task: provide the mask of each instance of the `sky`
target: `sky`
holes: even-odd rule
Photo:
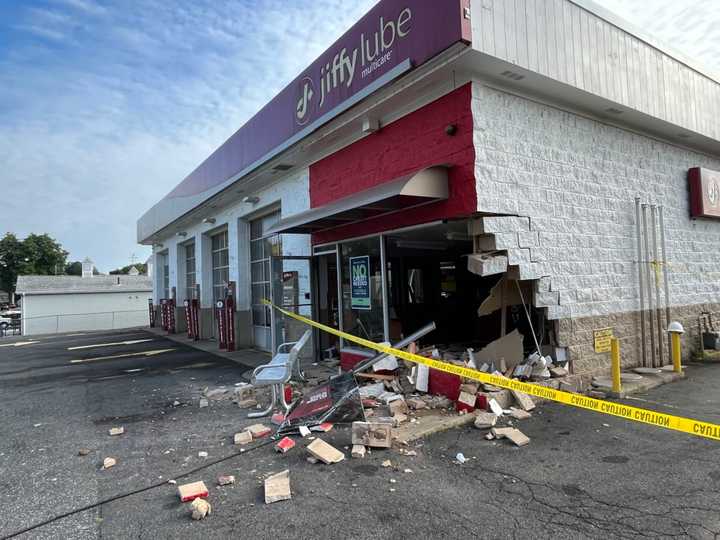
[[[102,272],[147,258],[150,249],[136,244],[136,221],[331,44],[376,2],[367,0],[0,0],[0,233],[13,232],[22,237],[32,232],[51,234],[70,252],[70,261],[90,256]],[[687,55],[720,73],[720,1],[708,0],[600,0],[604,6]]]

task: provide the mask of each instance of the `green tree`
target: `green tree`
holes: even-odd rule
[[[7,233],[0,241],[0,289],[10,293],[15,291],[18,275],[53,275],[64,271],[67,254],[59,243],[46,234],[39,235],[33,234],[21,241],[13,233]]]
[[[82,261],[73,261],[65,266],[65,274],[72,276],[82,276]]]

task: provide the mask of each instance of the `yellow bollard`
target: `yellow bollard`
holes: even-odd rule
[[[682,375],[681,352],[681,336],[684,332],[682,325],[678,322],[671,322],[668,328],[671,338],[671,351],[673,366],[673,371]]]
[[[611,356],[612,390],[616,394],[621,394],[621,380],[620,357],[620,347],[618,338],[613,337],[611,340]]]

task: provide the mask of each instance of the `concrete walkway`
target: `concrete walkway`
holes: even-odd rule
[[[218,344],[214,339],[195,341],[188,338],[186,333],[169,334],[161,328],[146,328],[145,330],[156,335],[192,348],[218,356],[237,363],[249,369],[254,369],[260,365],[268,363],[271,359],[270,353],[251,348],[245,348],[230,352],[219,349]]]

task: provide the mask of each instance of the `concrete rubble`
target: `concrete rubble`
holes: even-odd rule
[[[195,498],[190,505],[191,509],[191,518],[194,520],[201,520],[211,514],[212,508],[210,504],[205,500],[201,498]]]
[[[265,480],[264,485],[265,503],[269,504],[280,501],[291,499],[291,495],[289,473],[289,469],[282,472],[272,475]]]

